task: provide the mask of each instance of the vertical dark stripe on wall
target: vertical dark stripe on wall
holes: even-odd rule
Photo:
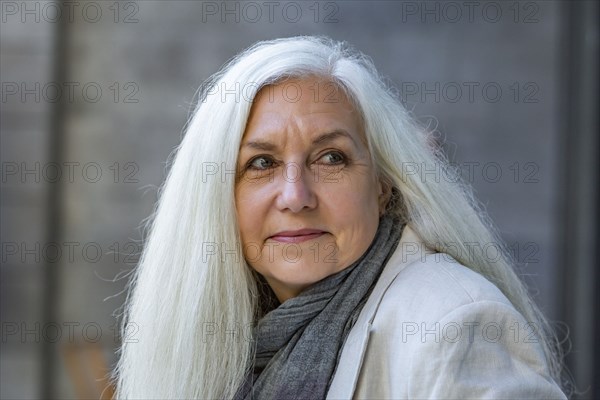
[[[599,185],[598,94],[598,1],[561,1],[561,10],[564,23],[561,54],[561,97],[556,114],[562,123],[561,144],[556,155],[561,175],[556,178],[562,183],[559,194],[561,215],[560,223],[563,228],[558,231],[562,269],[562,320],[566,322],[569,328],[570,343],[565,343],[565,350],[570,350],[566,358],[567,366],[575,381],[574,399],[591,399],[600,397],[598,374],[600,353],[596,341],[600,334],[598,316],[598,251]]]
[[[59,323],[58,298],[60,292],[61,264],[60,258],[57,262],[50,262],[45,265],[43,276],[42,313],[45,327],[52,323]],[[48,186],[46,210],[46,243],[61,243],[64,229],[63,206],[64,206],[62,180],[54,182],[49,182]],[[48,161],[63,165],[64,159],[63,149],[65,144],[65,120],[67,105],[66,96],[62,96],[59,100],[51,104],[49,126],[49,136]],[[40,371],[41,382],[40,389],[40,398],[45,399],[57,398],[56,384],[58,377],[56,373],[59,365],[57,344],[42,340]],[[68,63],[67,46],[69,23],[68,18],[60,18],[55,25],[52,58],[52,81],[60,85],[67,80],[68,73],[67,69]],[[59,4],[64,0],[57,0],[61,9],[66,8]]]

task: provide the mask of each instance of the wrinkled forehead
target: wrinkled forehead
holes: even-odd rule
[[[274,110],[280,111],[284,106],[296,110],[312,110],[316,108],[325,112],[342,113],[350,116],[353,120],[363,144],[367,144],[362,115],[352,99],[340,84],[330,79],[316,76],[301,77],[294,77],[286,78],[264,86],[259,90],[253,101],[248,121],[247,129],[251,121],[255,120],[258,114],[268,113]]]
[[[283,78],[273,83],[268,84],[262,87],[257,94],[254,103],[266,99],[271,100],[278,98],[294,103],[299,102],[306,101],[329,103],[334,103],[346,105],[353,109],[355,108],[342,85],[329,78],[314,76],[308,76],[306,77],[293,77]]]

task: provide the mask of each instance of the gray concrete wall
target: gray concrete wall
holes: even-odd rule
[[[114,311],[122,304],[125,279],[114,279],[131,270],[141,250],[139,224],[151,213],[158,187],[164,179],[166,158],[179,141],[197,87],[236,53],[258,40],[304,34],[324,34],[350,43],[370,56],[383,74],[403,90],[406,103],[421,119],[435,124],[451,159],[461,166],[504,237],[516,251],[520,271],[531,286],[539,303],[552,319],[560,318],[560,235],[559,204],[562,182],[556,179],[561,154],[560,65],[564,23],[559,2],[483,2],[471,9],[463,2],[393,2],[389,1],[305,2],[275,2],[272,16],[266,3],[163,1],[113,2],[83,2],[77,7],[59,5],[66,33],[66,79],[74,85],[74,97],[64,102],[63,162],[73,163],[74,178],[67,181],[68,165],[62,164],[62,235],[57,240],[64,255],[56,261],[43,250],[48,243],[46,194],[50,184],[45,174],[48,160],[49,122],[56,105],[52,101],[51,86],[52,43],[58,23],[48,2],[28,2],[32,14],[25,13],[21,2],[2,2],[0,75],[3,86],[1,155],[3,167],[2,196],[2,316],[3,327],[0,387],[2,398],[35,398],[41,391],[40,351],[45,339],[44,325],[37,330],[34,323],[42,321],[44,270],[50,268],[57,274],[60,290],[56,298],[57,322],[62,328],[62,336],[55,346],[54,395],[61,398],[78,398],[64,350],[69,326],[74,326],[75,342],[94,336],[96,325],[103,329],[99,339],[108,366],[115,362]],[[32,95],[12,94],[10,82],[34,87],[39,82],[39,103]],[[22,165],[30,169],[40,164],[39,183],[32,174],[21,176]],[[22,338],[23,328],[35,331]],[[68,257],[69,245],[74,249],[73,258]],[[64,82],[56,82],[68,94]],[[103,94],[95,100],[97,87]],[[23,252],[38,245],[40,250]]]

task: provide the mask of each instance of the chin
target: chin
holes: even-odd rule
[[[327,265],[325,269],[322,265],[311,262],[304,262],[300,261],[292,263],[281,260],[280,262],[275,262],[279,266],[276,271],[265,271],[264,275],[268,278],[276,280],[279,285],[294,289],[294,291],[300,291],[325,278],[341,270],[332,265]]]

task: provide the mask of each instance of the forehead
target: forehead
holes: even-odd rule
[[[353,111],[354,109],[342,87],[338,84],[325,78],[319,77],[306,77],[302,78],[289,78],[274,84],[267,85],[259,90],[254,100],[254,105],[262,105],[265,103],[272,103],[275,101],[284,101],[291,104],[304,105],[312,103],[321,103],[335,105],[340,105]]]
[[[329,80],[315,77],[289,79],[272,85],[264,86],[257,94],[254,100],[246,128],[245,137],[260,135],[266,131],[284,129],[290,125],[294,125],[302,129],[333,128],[338,127],[353,131],[364,141],[360,116],[353,104],[340,86]]]

